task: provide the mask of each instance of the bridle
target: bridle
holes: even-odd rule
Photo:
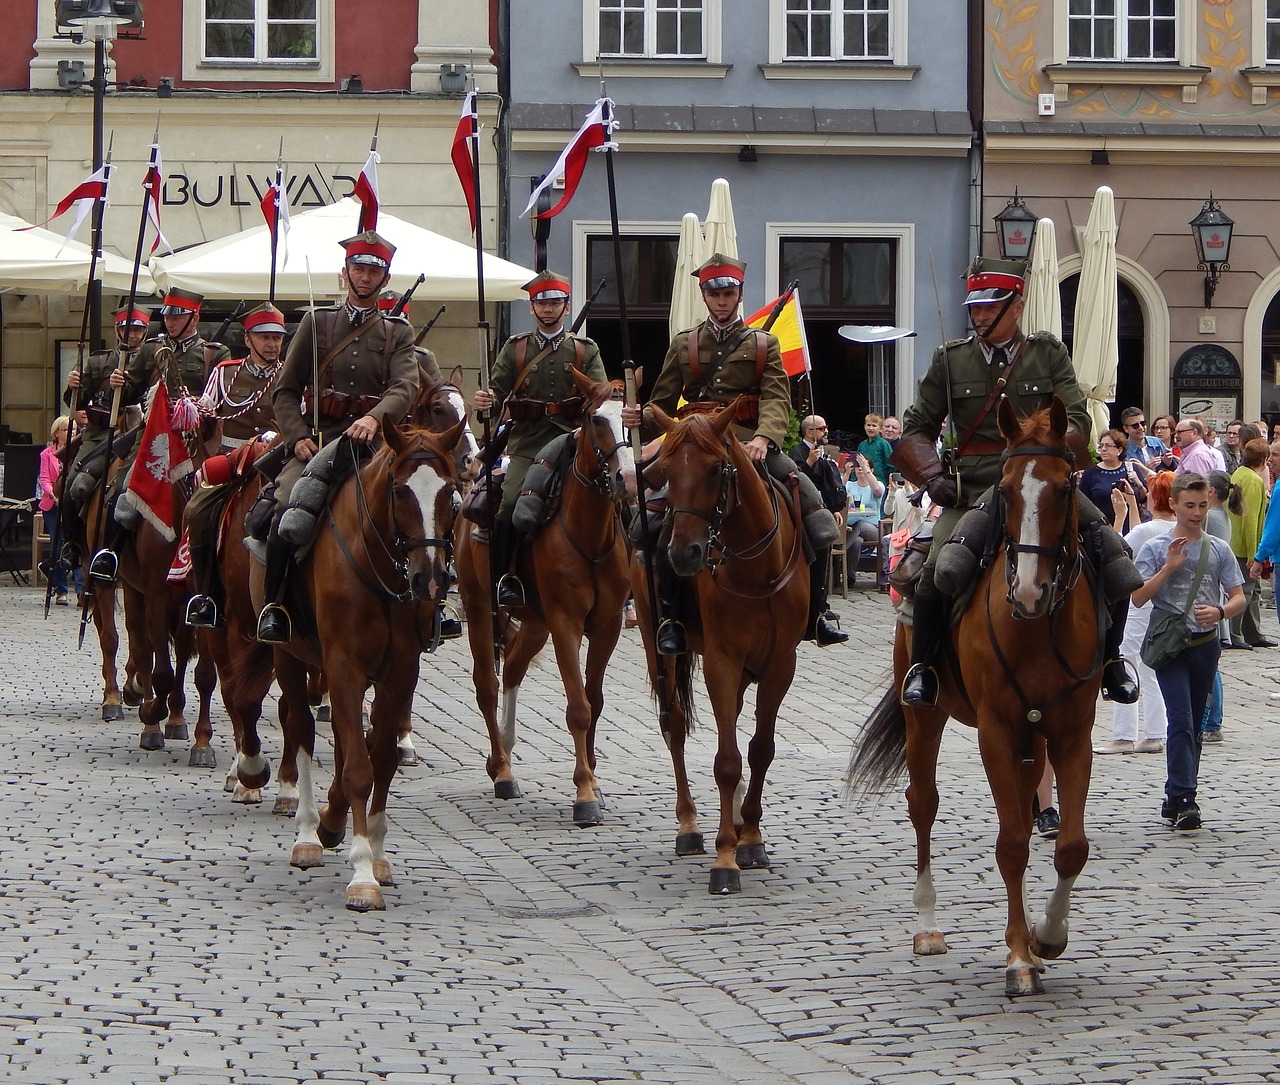
[[[581,427],[586,433],[596,468],[588,475],[579,470],[576,452],[570,461],[570,472],[573,478],[586,489],[599,495],[613,505],[610,536],[598,556],[589,555],[573,535],[571,525],[562,505],[559,511],[566,539],[581,558],[594,567],[613,551],[622,517],[622,511],[628,500],[624,488],[619,485],[615,477],[619,472],[612,469],[611,464],[616,461],[619,449],[626,445],[625,440],[615,442],[607,449],[601,447],[596,435],[595,412],[588,412]]]

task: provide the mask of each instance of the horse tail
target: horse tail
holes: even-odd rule
[[[674,670],[674,706],[678,708],[684,721],[684,732],[686,736],[693,733],[695,724],[695,707],[693,681],[696,672],[698,656],[690,651],[669,658],[668,666]],[[651,695],[655,701],[659,699],[660,693],[656,680],[651,685]]]
[[[853,749],[845,778],[844,792],[847,798],[859,793],[881,793],[905,772],[906,720],[899,698],[899,692],[895,682],[885,692],[864,725],[860,743]]]

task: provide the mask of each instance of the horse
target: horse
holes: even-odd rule
[[[1083,817],[1091,770],[1091,734],[1101,681],[1104,605],[1082,573],[1073,455],[1065,441],[1068,419],[1062,400],[1055,397],[1050,407],[1020,421],[1008,401],[1001,399],[997,421],[1007,443],[997,495],[1004,533],[993,562],[982,571],[973,594],[952,632],[940,674],[940,695],[936,708],[902,706],[897,694],[910,661],[910,632],[899,623],[894,643],[894,683],[873,712],[851,759],[847,781],[850,791],[881,789],[907,771],[907,800],[917,846],[914,899],[920,924],[912,942],[917,956],[946,953],[946,940],[935,919],[936,894],[930,867],[930,834],[939,804],[935,770],[944,726],[949,716],[977,729],[979,748],[1000,822],[995,854],[1008,896],[1006,990],[1009,996],[1041,993],[1043,960],[1058,958],[1067,946],[1070,894],[1089,854]],[[1053,857],[1058,880],[1041,918],[1029,927],[1024,891],[1035,790],[1042,775],[1046,754],[1057,775],[1061,824]]]
[[[439,609],[449,585],[453,524],[458,482],[451,451],[461,439],[461,422],[440,436],[419,428],[402,430],[383,420],[384,445],[340,487],[326,514],[325,522],[299,570],[315,616],[314,636],[296,628],[290,644],[275,649],[275,669],[286,707],[282,715],[285,743],[297,749],[299,792],[296,838],[289,861],[300,870],[322,865],[324,847],[338,847],[345,835],[348,810],[352,817],[352,878],[346,890],[346,908],[361,912],[386,908],[380,887],[393,884],[385,849],[387,794],[398,765],[396,738],[411,710],[422,651],[431,645]],[[325,807],[317,807],[311,783],[315,752],[315,729],[307,692],[307,669],[323,669],[329,680],[335,752],[334,775]],[[368,739],[363,725],[362,700],[371,684],[374,690]],[[251,581],[255,608],[261,603],[264,574],[256,567]]]
[[[696,655],[700,656],[719,737],[713,770],[720,798],[720,818],[708,892],[718,896],[741,891],[741,869],[768,868],[769,858],[760,827],[765,776],[773,758],[777,714],[795,674],[797,649],[806,628],[810,583],[804,567],[798,483],[794,477],[786,502],[752,462],[732,430],[737,400],[713,414],[692,414],[677,422],[653,406],[653,420],[667,434],[660,458],[646,470],[646,479],[669,486],[667,521],[663,535],[673,572],[687,580],[694,611],[687,622],[690,653],[662,658],[657,655],[648,569],[638,561],[632,569],[632,584],[652,685],[662,707],[659,717],[672,759],[676,786],[677,856],[703,854],[704,847],[685,766],[685,740],[693,725],[692,680]],[[752,682],[757,684],[755,729],[748,748],[750,779],[737,816],[734,803],[743,775],[736,730],[745,692]]]
[[[595,730],[604,706],[603,677],[620,634],[628,586],[629,547],[620,511],[635,483],[634,459],[621,424],[621,403],[611,399],[614,387],[608,382],[596,382],[575,371],[571,375],[584,400],[582,424],[554,517],[521,550],[520,569],[530,603],[512,610],[520,625],[513,636],[502,635],[502,719],[499,727],[494,622],[488,543],[477,541],[466,525],[456,533],[458,589],[466,614],[477,703],[484,718],[491,749],[486,765],[497,798],[508,799],[521,795],[510,760],[516,737],[516,707],[519,690],[530,664],[550,636],[567,699],[566,720],[575,755],[573,821],[579,828],[603,822],[603,807],[595,772]],[[584,635],[588,643],[584,677],[580,656]]]

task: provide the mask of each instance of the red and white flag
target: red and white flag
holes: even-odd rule
[[[463,101],[461,113],[451,148],[451,158],[459,179],[468,206],[472,234],[476,231],[478,213],[474,169],[470,143],[473,134],[478,134],[479,126],[476,110],[476,91],[469,91]]]
[[[33,226],[19,227],[17,232],[41,227],[64,214],[74,206],[76,211],[75,216],[65,236],[63,245],[73,239],[97,200],[106,198],[111,167],[109,163],[105,163],[77,186],[58,203],[53,213],[44,221]]]
[[[358,226],[358,233],[376,230],[379,206],[376,168],[381,156],[372,148],[357,180],[353,194],[362,204]]]
[[[160,206],[163,190],[162,160],[158,143],[151,145],[151,156],[147,172],[143,182],[145,193],[146,213],[157,235],[148,253],[153,254],[162,242],[169,253],[175,251],[162,233],[160,217]]]
[[[287,237],[291,224],[288,194],[283,184],[282,169],[278,167],[275,179],[263,197],[260,206],[269,229],[271,230],[279,251],[283,253],[283,257],[276,266],[287,264]]]
[[[162,379],[155,386],[135,464],[131,470],[126,497],[142,515],[168,542],[176,538],[173,485],[192,472],[193,467],[180,434],[172,428],[167,390]]]
[[[533,191],[521,217],[527,216],[534,207],[540,194],[555,183],[559,177],[564,177],[564,190],[558,202],[547,211],[540,214],[540,218],[554,217],[568,205],[578,186],[585,168],[588,152],[594,149],[609,151],[618,147],[611,137],[618,124],[613,115],[613,104],[610,99],[600,98],[597,102],[578,131],[542,181]]]

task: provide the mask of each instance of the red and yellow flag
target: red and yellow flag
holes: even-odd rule
[[[779,341],[784,369],[790,377],[800,376],[810,371],[811,365],[800,304],[798,289],[786,300],[773,324],[769,330]],[[751,327],[762,327],[783,296],[774,299],[744,321]]]

